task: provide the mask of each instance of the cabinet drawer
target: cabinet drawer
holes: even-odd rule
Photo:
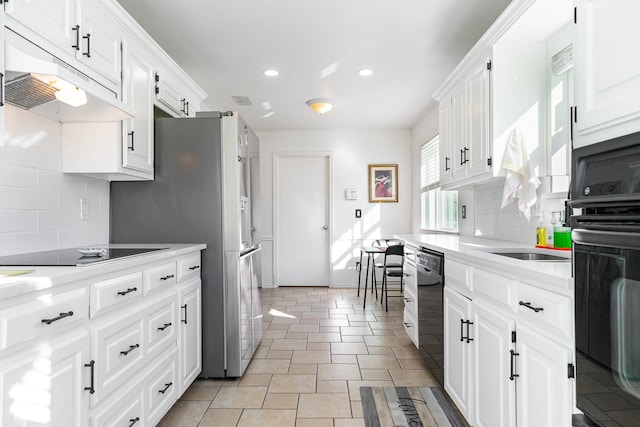
[[[87,288],[82,288],[65,292],[44,294],[29,302],[11,307],[0,311],[0,350],[31,339],[43,336],[49,337],[59,332],[66,331],[88,319]]]
[[[516,280],[495,274],[476,268],[472,269],[472,280],[474,292],[482,295],[507,308],[512,307],[515,299],[515,295],[517,284]]]
[[[128,393],[104,410],[90,417],[90,427],[103,427],[130,426],[137,419],[133,426],[145,426],[144,420],[143,399],[143,391],[139,389],[136,394]],[[140,386],[132,388],[134,390]]]
[[[190,278],[195,277],[200,275],[201,267],[201,259],[200,252],[196,253],[198,254],[181,259],[177,261],[177,279],[179,282]]]
[[[158,289],[162,289],[169,285],[174,285],[176,282],[176,262],[172,262],[167,264],[146,270],[143,273],[143,279],[144,285],[143,290],[143,294],[146,295]]]
[[[419,337],[418,324],[413,316],[405,309],[403,318],[403,322],[404,328],[407,334],[415,345],[418,347],[418,335]]]
[[[415,265],[405,262],[404,267],[404,283],[405,289],[409,289],[411,291],[415,294],[417,294],[417,273]]]
[[[95,330],[92,335],[93,347],[95,360],[96,392],[92,396],[92,406],[102,399],[117,391],[120,386],[138,372],[144,365],[145,344],[144,339],[143,319],[137,316],[119,320]]]
[[[471,282],[470,277],[471,267],[467,265],[451,260],[447,260],[445,257],[445,266],[444,270],[445,276],[445,282],[448,286],[448,281],[452,281],[466,289],[472,290]]]
[[[146,335],[146,353],[149,354],[155,353],[165,347],[177,341],[177,329],[179,326],[176,322],[176,309],[177,293],[171,293],[168,297],[163,299],[160,303],[155,304],[156,309],[151,312],[144,320]]]
[[[153,369],[147,377],[145,388],[145,400],[147,411],[147,415],[146,419],[150,426],[156,425],[177,399],[179,383],[178,380],[177,351],[175,345],[172,351],[164,357],[157,367]]]
[[[572,338],[572,313],[571,298],[544,290],[534,286],[524,283],[520,283],[518,287],[518,314],[520,318],[531,326],[538,330],[543,329],[556,335],[563,343]]]
[[[90,317],[94,318],[103,312],[123,304],[127,304],[140,299],[142,296],[142,271],[131,274],[91,284],[90,305]]]
[[[418,302],[416,294],[412,291],[405,287],[404,294],[404,310],[408,312],[414,319],[418,319]]]

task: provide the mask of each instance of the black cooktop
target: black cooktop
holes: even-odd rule
[[[85,256],[78,251],[86,248],[73,248],[71,249],[64,249],[7,256],[0,257],[0,266],[80,266],[98,263],[110,260],[133,256],[168,248],[106,248],[103,254],[99,256]]]

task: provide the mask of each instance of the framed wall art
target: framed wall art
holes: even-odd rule
[[[380,202],[398,202],[398,164],[369,164],[369,201],[373,203]]]

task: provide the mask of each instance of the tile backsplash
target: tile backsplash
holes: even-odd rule
[[[537,212],[544,212],[548,213],[563,210],[564,204],[564,199],[560,197],[554,197],[547,195],[538,193],[538,201],[536,209],[532,208],[531,220],[527,221],[524,215],[518,210],[516,200],[501,210],[503,187],[503,183],[476,188],[474,195],[474,206],[475,210],[474,225],[474,235],[490,238],[518,242],[535,245],[536,241],[536,230],[538,222]]]
[[[102,180],[62,173],[62,124],[6,104],[4,108],[5,120],[4,138],[0,143],[0,255],[6,255],[104,243],[108,242],[109,230],[109,183]],[[80,214],[81,198],[89,201],[89,220],[81,220]]]

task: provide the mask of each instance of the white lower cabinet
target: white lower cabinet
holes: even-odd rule
[[[89,338],[87,333],[76,333],[55,342],[47,340],[0,362],[0,381],[1,389],[0,412],[2,417],[0,424],[4,427],[85,427],[88,410],[90,379],[89,356]]]
[[[445,268],[447,285],[444,290],[445,389],[462,414],[472,426],[503,427],[570,426],[573,406],[573,360],[572,337],[565,332],[572,330],[570,316],[565,316],[565,307],[571,303],[569,297],[538,288],[529,283],[522,283],[515,277],[500,276],[471,265],[464,265],[465,275],[451,270],[452,266],[461,264],[449,262]],[[483,278],[490,278],[494,288],[486,287]],[[494,289],[503,286],[504,293]],[[514,303],[524,297],[526,301]]]
[[[179,286],[179,307],[180,313],[178,317],[180,322],[179,335],[180,351],[179,358],[180,392],[183,393],[189,386],[201,371],[202,367],[201,305],[201,281],[196,279]]]

